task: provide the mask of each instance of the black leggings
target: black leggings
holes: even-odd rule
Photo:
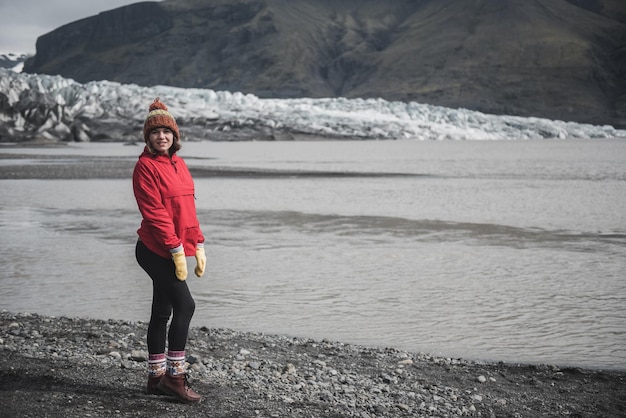
[[[190,322],[195,310],[195,304],[186,282],[177,279],[175,273],[175,266],[172,259],[163,258],[150,250],[139,240],[136,246],[136,258],[139,264],[153,280],[153,295],[151,315],[147,333],[147,342],[149,354],[160,354],[165,352],[166,336],[167,334],[168,350],[173,351],[184,351],[186,344]],[[168,334],[167,331],[167,324],[173,310],[173,315]]]

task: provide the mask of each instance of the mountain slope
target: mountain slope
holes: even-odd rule
[[[61,75],[83,82],[103,79],[149,86],[158,84],[245,92],[264,97],[381,97],[388,100],[415,101],[451,107],[464,107],[491,113],[535,116],[626,127],[626,13],[619,0],[388,0],[169,0],[137,3],[66,25],[38,39],[36,56],[26,62],[25,71]]]

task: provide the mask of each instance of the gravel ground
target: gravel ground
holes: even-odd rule
[[[153,417],[157,416],[190,417],[453,417],[462,416],[499,417],[626,417],[626,371],[603,371],[540,365],[494,364],[435,357],[425,354],[331,342],[256,333],[244,333],[226,329],[191,328],[187,350],[191,386],[206,398],[199,404],[180,404],[171,397],[146,394],[146,323],[43,316],[35,314],[17,314],[4,311],[0,315],[0,415],[8,417]]]

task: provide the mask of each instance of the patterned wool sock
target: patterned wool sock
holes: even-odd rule
[[[148,372],[150,377],[156,377],[164,375],[166,371],[166,357],[164,353],[160,354],[149,354],[148,361]]]
[[[167,371],[169,375],[175,376],[185,374],[185,351],[168,351],[166,358],[167,360]]]

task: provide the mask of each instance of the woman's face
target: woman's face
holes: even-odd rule
[[[149,135],[149,139],[151,147],[157,154],[167,154],[169,149],[173,144],[173,132],[168,128],[164,127],[160,127],[151,131]]]

